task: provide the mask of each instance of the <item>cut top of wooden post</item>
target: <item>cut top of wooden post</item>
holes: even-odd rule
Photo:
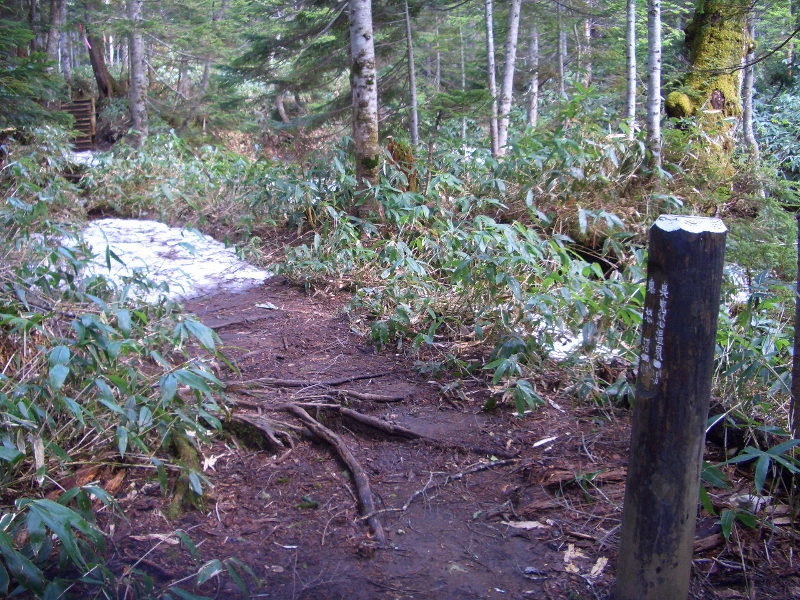
[[[723,233],[727,232],[727,228],[721,219],[717,218],[675,215],[662,215],[657,220],[653,226],[667,232],[682,230],[689,233]]]

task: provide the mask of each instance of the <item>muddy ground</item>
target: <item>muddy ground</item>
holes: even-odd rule
[[[270,424],[281,447],[270,447],[257,430],[230,426],[213,445],[201,448],[206,476],[214,488],[204,507],[167,520],[168,500],[146,470],[129,470],[116,495],[129,521],[116,521],[109,564],[116,570],[134,566],[151,576],[161,590],[179,581],[188,590],[199,565],[211,559],[235,559],[248,566],[257,580],[238,567],[252,598],[325,599],[611,598],[628,451],[629,423],[627,410],[592,406],[574,407],[566,396],[552,395],[550,404],[520,419],[509,405],[482,412],[489,393],[486,380],[423,377],[414,367],[414,359],[393,351],[377,352],[366,340],[350,331],[345,296],[309,295],[278,277],[247,293],[210,296],[190,301],[187,307],[218,332],[227,354],[238,360],[240,374],[221,366],[220,376],[230,384],[234,413],[258,425]],[[730,541],[723,540],[714,518],[703,513],[699,519],[692,587],[694,598],[800,598],[800,565],[793,549],[798,533],[789,526],[774,530],[736,527]],[[275,409],[292,402],[338,404],[425,436],[417,439],[392,435],[329,408],[305,410],[341,438],[367,476],[375,503],[373,514],[385,533],[386,545],[380,549],[363,516],[351,474],[331,444],[309,433],[295,414]],[[224,571],[194,592],[213,598],[244,597],[232,578]],[[198,547],[199,562],[174,535],[175,530],[185,531]],[[745,491],[752,477],[745,471],[730,473]],[[733,490],[713,497],[716,505],[723,508]],[[311,385],[351,378],[337,385]]]

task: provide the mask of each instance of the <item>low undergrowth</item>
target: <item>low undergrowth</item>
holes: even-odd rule
[[[151,285],[137,276],[118,287],[97,276],[85,276],[83,268],[92,256],[67,223],[74,220],[78,190],[59,175],[65,170],[66,139],[52,130],[36,131],[30,145],[9,144],[0,178],[2,234],[0,245],[0,472],[0,595],[16,595],[26,590],[38,597],[53,598],[76,592],[129,597],[192,597],[185,589],[158,590],[146,574],[135,569],[114,573],[104,563],[104,528],[98,519],[99,505],[113,513],[116,502],[101,486],[128,468],[147,468],[166,495],[174,481],[167,471],[184,473],[192,500],[200,504],[208,485],[201,471],[177,457],[171,448],[180,443],[195,450],[220,425],[222,385],[214,373],[216,334],[168,300],[150,305],[136,298]],[[96,467],[87,480],[76,483],[88,465]],[[196,584],[207,575],[208,566],[200,566]],[[107,249],[105,261],[117,259]]]
[[[298,236],[274,268],[302,286],[349,288],[353,323],[378,346],[403,349],[420,357],[420,371],[430,375],[447,370],[454,378],[482,375],[495,392],[485,409],[512,402],[520,414],[543,403],[545,394],[608,406],[625,405],[633,401],[646,260],[646,229],[659,213],[680,211],[723,216],[731,229],[729,257],[741,263],[730,267],[720,314],[714,395],[721,409],[711,417],[745,433],[733,463],[755,461],[758,493],[780,481],[776,466],[797,469],[786,435],[794,292],[787,287],[793,246],[778,238],[791,232],[780,194],[776,200],[754,200],[763,177],[732,161],[704,170],[715,141],[688,127],[669,136],[665,155],[678,157],[657,174],[643,170],[643,144],[609,128],[594,104],[579,96],[547,124],[520,137],[502,162],[457,140],[441,139],[436,153],[417,162],[415,174],[387,159],[378,186],[358,191],[348,157],[349,139],[302,165],[247,158],[210,147],[192,148],[174,135],[152,136],[143,149],[117,148],[80,182],[87,199],[57,176],[64,150],[52,142],[13,150],[3,168],[5,232],[0,290],[3,371],[0,394],[5,409],[1,459],[5,499],[0,552],[13,581],[41,595],[75,583],[188,597],[188,591],[148,589],[145,579],[112,574],[102,564],[102,538],[89,506],[92,496],[113,506],[113,500],[90,483],[47,498],[75,462],[90,458],[150,468],[163,489],[169,487],[168,469],[179,469],[196,501],[201,502],[205,482],[195,466],[174,458],[175,439],[194,447],[219,425],[221,387],[208,360],[188,351],[192,345],[213,357],[216,340],[212,332],[168,302],[148,305],[136,300],[137,279],[116,290],[103,280],[80,275],[88,255],[62,224],[74,216],[75,203],[85,202],[84,209],[196,227],[236,244],[249,259],[265,260],[260,236],[285,226]],[[55,551],[40,533],[48,528],[59,538],[58,552],[80,575],[48,579]],[[353,206],[378,201],[387,215],[382,222],[352,216]],[[236,578],[235,562],[201,566],[197,581],[225,568]],[[709,484],[725,485],[710,467]],[[55,521],[71,525],[53,530]],[[420,188],[408,185],[414,174]]]

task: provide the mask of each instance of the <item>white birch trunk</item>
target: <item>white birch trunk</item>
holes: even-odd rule
[[[593,72],[591,53],[591,44],[592,22],[589,18],[583,20],[584,56],[585,61],[584,68],[584,83],[587,88],[591,85]],[[589,5],[591,8],[591,3]]]
[[[463,33],[463,29],[461,24],[459,24],[460,53],[461,65],[461,88],[462,92],[466,92],[466,79],[465,56]],[[466,117],[462,117],[462,140],[464,148],[464,152],[466,153],[467,132],[467,122]]]
[[[505,154],[508,137],[508,131],[510,120],[509,114],[511,109],[513,94],[513,88],[521,7],[521,0],[511,0],[509,11],[508,29],[505,46],[505,59],[499,105],[498,153],[499,157]]]
[[[492,115],[490,121],[490,139],[492,155],[496,157],[499,151],[498,128],[498,106],[496,76],[495,53],[493,29],[493,5],[492,0],[485,0],[486,41],[487,49],[487,65],[489,92],[492,99]]]
[[[649,155],[648,163],[651,168],[661,168],[661,66],[662,54],[661,43],[662,39],[661,32],[661,0],[648,0],[648,81],[646,131],[646,144]]]
[[[131,63],[130,76],[129,104],[131,119],[131,126],[134,133],[134,144],[140,146],[148,133],[147,94],[147,84],[145,64],[145,50],[143,36],[141,30],[141,20],[142,0],[128,0],[128,16],[133,25],[130,35],[130,57]]]
[[[626,33],[627,88],[626,95],[628,137],[631,141],[635,138],[636,121],[636,99],[637,77],[636,48],[636,0],[627,0]]]
[[[759,149],[754,130],[753,123],[753,102],[756,54],[755,53],[755,18],[751,13],[748,28],[748,38],[745,42],[749,44],[749,51],[746,55],[745,60],[743,88],[742,92],[743,106],[743,129],[744,145],[751,156],[755,158],[759,158]]]
[[[787,73],[790,78],[792,77],[794,70],[794,64],[795,44],[793,37],[787,46],[787,56],[786,61],[787,69]],[[789,20],[790,29],[794,27],[798,24],[795,16],[795,0],[788,0]]]
[[[435,79],[435,90],[437,94],[441,91],[441,63],[440,36],[440,32],[438,24],[435,31],[436,39],[436,46]],[[406,1],[407,6],[407,0]]]
[[[527,115],[527,121],[530,126],[536,128],[538,120],[539,86],[539,35],[537,26],[531,27],[531,34],[529,52],[529,57],[531,73],[529,87],[529,101]]]
[[[349,6],[351,57],[351,74],[350,78],[353,102],[353,136],[355,148],[356,172],[357,186],[362,189],[378,183],[380,156],[378,142],[378,106],[377,77],[373,33],[371,0],[350,0]]]
[[[416,148],[419,144],[419,127],[417,103],[417,91],[415,70],[412,33],[410,17],[408,4],[408,0],[405,0],[404,6],[405,10],[406,31],[407,45],[407,55],[409,74],[411,121],[410,125],[411,141],[412,147]],[[438,64],[438,54],[437,56],[437,66]]]
[[[562,17],[563,8],[559,0],[556,0],[557,18],[557,62],[559,86],[559,90],[562,97],[566,98],[565,71],[565,56],[566,52],[565,47],[565,36]]]

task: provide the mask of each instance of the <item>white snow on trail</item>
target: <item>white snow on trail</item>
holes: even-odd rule
[[[123,277],[133,275],[137,270],[157,284],[166,283],[169,287],[168,293],[154,288],[144,298],[153,302],[162,296],[173,299],[190,299],[216,292],[237,292],[261,284],[271,274],[239,259],[234,250],[213,239],[194,230],[173,228],[157,221],[124,219],[104,219],[91,222],[83,232],[83,238],[97,256],[87,269],[87,274],[103,275],[120,285]],[[124,265],[110,256],[110,272],[107,263],[107,247]]]

